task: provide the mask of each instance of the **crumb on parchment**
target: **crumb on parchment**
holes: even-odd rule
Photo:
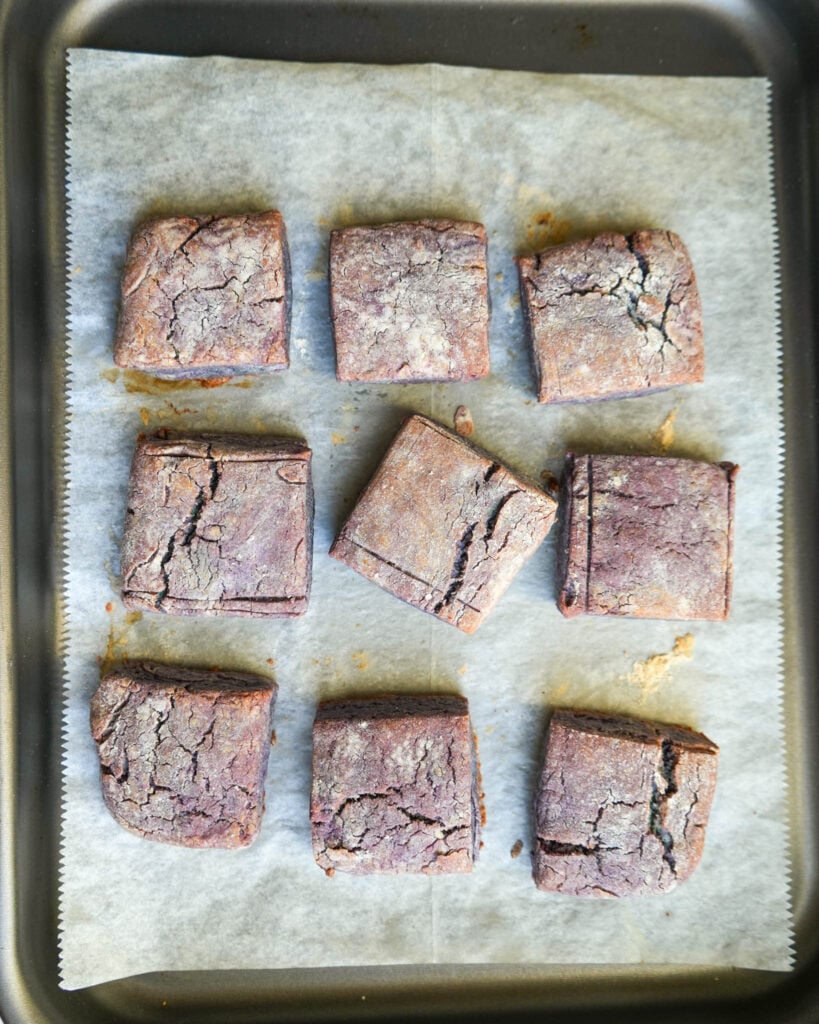
[[[672,666],[683,659],[689,659],[693,656],[694,642],[694,636],[690,632],[676,638],[672,650],[666,653],[655,654],[646,659],[634,663],[631,671],[623,678],[628,682],[641,688],[645,694],[656,692],[663,680],[667,677]]]

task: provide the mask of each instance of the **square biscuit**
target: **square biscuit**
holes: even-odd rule
[[[272,680],[246,673],[206,670],[143,662],[131,663],[104,676],[91,701],[91,731],[98,748],[103,796],[108,809],[121,826],[144,838],[180,846],[234,848],[249,845],[257,835],[264,810],[264,789],[277,687]]]
[[[643,230],[627,236],[611,233],[551,248],[536,255],[517,257],[523,308],[529,334],[540,402],[579,402],[638,395],[704,379],[701,303],[691,259],[681,239],[671,231]]]
[[[723,620],[729,615],[731,596],[735,478],[739,468],[729,462],[714,464],[670,457],[567,454],[560,495],[558,561],[559,608],[564,615],[593,614],[666,619]]]
[[[334,542],[330,554],[401,599],[471,634],[496,605],[522,566],[544,540],[554,520],[556,503],[540,489],[518,477],[489,455],[422,415],[408,417]]]
[[[331,312],[336,346],[337,376],[339,380],[378,382],[469,381],[489,374],[489,312],[486,233],[482,224],[441,220],[424,220],[367,227],[353,227],[333,231],[330,243]]]
[[[535,802],[534,881],[539,890],[576,896],[613,897],[650,895],[667,892],[691,876],[700,861],[705,841],[705,832],[716,785],[718,748],[710,739],[690,729],[587,711],[559,710],[552,715]]]
[[[114,346],[114,361],[117,366],[175,379],[219,377],[287,368],[290,294],[288,249],[284,221],[278,210],[240,216],[181,216],[153,219],[141,225],[129,241],[121,285],[121,305]]]
[[[125,606],[184,615],[222,615],[273,617],[301,615],[307,610],[311,581],[313,506],[310,449],[301,442],[268,437],[229,435],[178,435],[166,430],[151,436],[140,435],[133,455],[121,555],[122,597]]]
[[[320,704],[313,728],[313,768],[310,813],[315,861],[330,875],[337,870],[359,874],[382,873],[461,873],[471,871],[478,852],[481,813],[476,754],[466,699],[456,695],[394,695],[369,698],[327,701]]]

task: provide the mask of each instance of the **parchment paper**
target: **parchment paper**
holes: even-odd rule
[[[435,66],[382,68],[173,58],[75,50],[70,53],[70,380],[65,779],[60,930],[62,984],[69,989],[150,970],[418,963],[556,962],[709,964],[786,970],[791,965],[783,744],[780,705],[779,509],[781,445],[775,235],[768,134],[768,84],[762,80],[555,76]],[[734,603],[728,624],[561,618],[555,606],[553,536],[526,566],[487,622],[471,638],[403,604],[326,556],[332,536],[409,409],[449,422],[461,402],[473,411],[476,441],[524,473],[559,472],[567,445],[614,451],[654,451],[739,462]],[[132,444],[145,425],[296,434],[313,447],[316,502],[314,584],[309,612],[299,620],[275,622],[126,616],[118,598],[118,552]],[[531,798],[548,708],[573,704],[677,721],[704,731],[721,745],[720,777],[703,861],[694,877],[668,896],[591,902],[536,892],[530,877]],[[102,805],[87,707],[103,662],[123,655],[234,667],[273,674],[280,685],[262,834],[245,851],[188,851],[140,840],[118,827]],[[487,818],[480,861],[469,877],[325,877],[312,861],[308,817],[310,731],[316,701],[324,696],[393,690],[457,690],[467,695],[480,744]],[[648,397],[584,406],[538,407],[531,381],[512,256],[566,238],[642,226],[678,231],[692,253],[704,303],[707,382]],[[154,388],[114,369],[110,356],[126,237],[141,217],[158,212],[233,212],[281,208],[291,244],[294,289],[292,363],[289,372],[214,387]],[[468,385],[359,386],[335,382],[326,275],[328,232],[332,226],[422,215],[483,220],[490,234],[492,376]]]

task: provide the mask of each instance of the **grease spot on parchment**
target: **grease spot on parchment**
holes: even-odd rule
[[[562,700],[567,694],[569,690],[569,686],[568,682],[562,682],[555,687],[550,693],[550,701],[553,702]]]
[[[332,218],[322,217],[317,218],[318,227],[325,228],[329,227],[333,228],[354,226],[359,222],[360,218],[357,214],[352,203],[346,202],[340,202],[336,207]]]

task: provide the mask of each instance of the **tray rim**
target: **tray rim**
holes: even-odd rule
[[[20,876],[14,863],[20,852],[15,849],[17,794],[14,784],[19,768],[19,758],[25,755],[16,733],[16,684],[21,658],[19,640],[20,616],[15,614],[15,595],[19,595],[21,581],[13,568],[16,536],[13,503],[15,497],[13,471],[8,455],[15,436],[12,427],[13,400],[8,400],[13,382],[13,324],[9,312],[11,299],[7,276],[5,272],[0,279],[0,393],[3,399],[0,423],[0,454],[4,485],[0,490],[0,637],[3,657],[0,661],[0,740],[2,747],[0,778],[0,808],[3,814],[4,828],[0,830],[0,896],[7,913],[0,920],[0,967],[4,996],[0,997],[0,1012],[6,1013],[7,1024],[14,1020],[67,1019],[62,1011],[70,1005],[78,1007],[93,995],[98,995],[97,1006],[113,1008],[128,990],[133,996],[153,987],[151,979],[161,987],[168,976],[177,984],[188,979],[191,986],[203,984],[199,972],[183,972],[139,977],[82,990],[83,995],[57,990],[51,1009],[60,1016],[40,1016],[44,1007],[35,1001],[31,983],[32,976],[19,954],[19,916],[25,910],[20,900]],[[643,971],[647,980],[654,975],[673,986],[676,975],[700,975],[707,988],[695,1002],[720,998],[720,975],[745,976],[743,1002],[761,994],[779,993],[781,997],[792,981],[802,976],[810,964],[810,945],[803,938],[797,941],[797,969],[792,975],[750,971],[716,972],[708,969],[674,968],[651,968]],[[44,78],[63,73],[63,49],[68,44],[67,34],[81,33],[82,27],[76,23],[76,5],[68,10],[53,30],[50,38],[41,40],[40,72]],[[418,973],[412,968],[396,970],[349,968],[331,972],[337,991],[359,989],[364,976],[371,972],[397,980],[408,971]],[[0,32],[6,57],[6,35],[16,0],[0,0]],[[52,279],[63,272],[61,245],[52,233],[49,258]],[[815,884],[803,886],[803,913],[798,915],[795,907],[796,924],[804,924],[809,902],[816,901]],[[0,253],[9,253],[8,217],[2,216],[0,220]],[[6,163],[7,153],[3,148],[3,161],[0,165],[0,192],[7,203]],[[584,972],[603,974],[634,973],[633,965],[626,965],[621,971],[608,968]],[[226,975],[235,982],[235,975],[248,972],[209,972],[212,983]],[[450,985],[452,978],[447,967],[431,973],[443,975],[442,986]],[[264,977],[279,975],[276,971],[254,971],[253,985]],[[808,1],[797,6],[812,10],[814,18],[819,18],[815,3]],[[786,652],[787,660],[804,658],[806,651]],[[787,92],[784,88],[778,95],[775,88],[775,103],[786,102]],[[51,110],[51,129],[55,131],[60,112]],[[367,5],[359,0],[352,0],[351,8],[363,9]],[[452,0],[461,7],[472,7],[471,0]],[[784,184],[777,175],[777,195],[780,200]],[[533,968],[532,972],[519,972],[519,981],[524,982],[523,973],[543,973],[543,968]],[[794,515],[794,509],[785,508],[785,525]],[[59,366],[52,367],[54,385],[59,381]],[[55,386],[51,399],[59,404],[60,389]],[[559,968],[552,973],[574,975],[578,973]],[[64,327],[53,324],[56,337],[60,337]],[[307,979],[297,979],[295,985],[300,991]],[[648,0],[638,0],[638,6],[652,6]],[[760,4],[744,4],[758,13]],[[470,974],[470,970],[458,968],[458,975]],[[486,968],[475,968],[475,973],[488,974]],[[686,5],[667,2],[667,6],[682,8]],[[590,6],[597,7],[606,0],[599,0]],[[376,985],[376,978],[371,978],[367,985]],[[59,610],[55,608],[55,622],[59,617]],[[0,148],[6,145],[0,136]],[[790,435],[786,421],[786,437]],[[815,994],[819,1006],[818,988]],[[306,971],[289,973],[310,974]],[[802,735],[801,744],[808,738]]]

